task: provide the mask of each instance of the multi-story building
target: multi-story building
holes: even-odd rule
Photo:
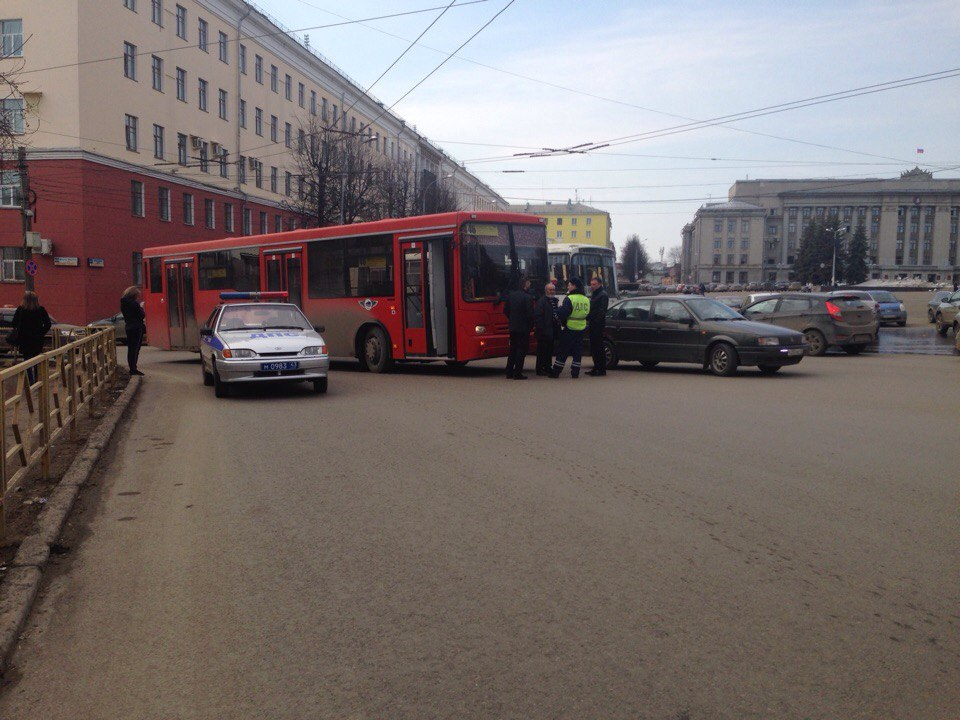
[[[697,211],[693,221],[682,229],[682,278],[696,282],[747,282],[789,279],[804,228],[811,222],[836,221],[841,241],[849,239],[858,226],[863,226],[869,242],[868,264],[871,279],[904,278],[936,282],[957,282],[960,278],[960,260],[958,256],[958,230],[960,223],[960,179],[934,179],[931,173],[916,168],[894,179],[820,180],[761,180],[737,181],[730,189],[727,202],[706,204]]]
[[[271,232],[296,226],[291,200],[299,192],[295,155],[315,122],[364,138],[375,156],[411,167],[422,187],[441,183],[455,192],[462,209],[506,209],[504,200],[312,49],[251,4],[238,0],[4,0],[0,9],[0,70],[14,71],[20,88],[0,105],[28,153],[29,182],[35,197],[33,225],[47,254],[34,254],[35,284],[43,302],[60,321],[85,322],[115,312],[122,288],[141,283],[139,256],[145,246]],[[7,157],[0,178],[0,303],[19,303],[24,276],[18,172]]]
[[[511,211],[537,215],[546,219],[547,237],[550,243],[568,243],[591,244],[614,249],[611,237],[611,222],[609,213],[569,199],[567,203],[521,204],[509,206]]]

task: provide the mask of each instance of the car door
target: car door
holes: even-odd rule
[[[779,298],[774,297],[761,300],[745,307],[740,310],[741,314],[751,321],[764,322],[772,323]]]
[[[695,360],[699,343],[699,330],[695,329],[694,317],[681,301],[670,299],[657,299],[654,305],[655,345],[655,355],[653,359],[670,362],[690,362]]]
[[[775,311],[775,324],[784,327],[799,331],[803,331],[808,326],[811,306],[811,299],[802,297],[782,297]]]
[[[617,320],[617,338],[616,345],[618,353],[623,360],[644,360],[645,348],[653,342],[654,327],[652,320],[652,312],[653,298],[639,298],[626,301],[618,306],[619,312]]]
[[[942,304],[940,309],[943,319],[944,325],[951,325],[960,311],[960,292],[957,292],[944,299],[944,304]]]

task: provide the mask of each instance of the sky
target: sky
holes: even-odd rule
[[[941,178],[960,176],[960,76],[651,138],[656,131],[751,110],[960,67],[960,4],[954,0],[807,2],[646,2],[642,0],[461,0],[441,15],[449,0],[258,0],[257,5],[302,37],[362,87],[368,88],[431,22],[437,21],[370,93],[390,106],[500,11],[504,11],[443,66],[395,106],[393,110],[513,203],[580,200],[611,213],[613,240],[619,247],[630,234],[640,235],[654,260],[662,249],[679,245],[681,230],[703,203],[725,199],[732,183],[739,179],[894,177],[918,164]],[[564,148],[638,135],[632,141],[584,154],[531,158],[513,155],[543,148]],[[318,26],[428,8],[438,9],[400,17],[327,27]]]

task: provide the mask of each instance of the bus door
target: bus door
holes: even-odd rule
[[[425,239],[424,244],[427,251],[427,268],[429,296],[431,353],[440,356],[452,355],[451,338],[451,300],[452,284],[450,280],[450,265],[452,242],[452,236]]]
[[[263,266],[263,276],[266,280],[266,291],[286,291],[288,295],[288,302],[302,306],[302,262],[303,250],[301,246],[296,248],[268,249],[262,250]]]
[[[400,246],[402,275],[404,336],[403,345],[406,355],[427,355],[427,327],[429,315],[427,288],[428,282],[426,249],[423,242],[402,242]]]
[[[165,262],[167,308],[170,342],[171,349],[182,348],[191,349],[199,346],[199,332],[194,305],[194,264],[192,259],[180,259]]]

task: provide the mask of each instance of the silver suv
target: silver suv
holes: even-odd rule
[[[957,313],[960,312],[960,291],[951,294],[941,300],[934,313],[934,320],[938,334],[942,336],[946,336],[949,329],[953,328],[956,334],[960,320]]]

